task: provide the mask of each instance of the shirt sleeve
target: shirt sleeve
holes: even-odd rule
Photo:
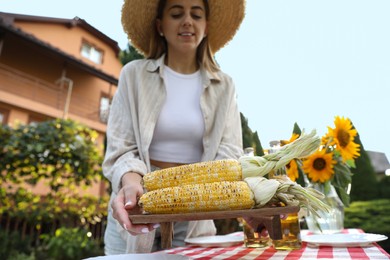
[[[237,101],[237,95],[235,89],[234,84],[231,80],[227,83],[232,85],[231,91],[229,97],[228,107],[226,115],[226,119],[222,133],[222,137],[220,142],[218,148],[217,154],[215,159],[223,159],[230,158],[237,159],[243,155],[242,129],[241,123],[241,119]]]
[[[111,182],[112,186],[113,192],[117,193],[121,186],[121,179],[124,174],[128,172],[135,172],[143,175],[147,172],[147,168],[145,164],[140,158],[137,142],[137,135],[139,130],[135,129],[133,121],[137,119],[136,110],[132,105],[132,99],[134,95],[130,95],[132,86],[131,80],[131,69],[126,65],[122,70],[120,75],[117,92],[115,94],[111,104],[107,127],[107,143],[104,161],[102,166],[104,176]]]

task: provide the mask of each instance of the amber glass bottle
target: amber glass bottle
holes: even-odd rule
[[[286,218],[281,220],[282,235],[282,239],[278,240],[272,240],[273,247],[278,250],[293,250],[301,248],[301,243],[300,226],[299,222],[298,213],[290,213]],[[269,178],[288,178],[285,167],[269,173]],[[280,141],[271,141],[270,146],[269,153],[273,153],[280,149]]]

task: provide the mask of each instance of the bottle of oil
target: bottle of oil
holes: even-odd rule
[[[240,224],[242,227],[244,234],[244,243],[245,247],[252,248],[262,248],[270,246],[271,242],[269,235],[265,232],[266,228],[263,224],[260,224],[257,228],[253,228],[251,225],[246,222],[244,218],[239,218],[238,220]],[[248,147],[244,149],[244,155],[247,156],[254,156],[255,154],[254,150],[252,147]]]
[[[274,248],[278,250],[290,250],[301,249],[300,223],[299,222],[298,213],[291,213],[287,215],[287,218],[281,219],[282,239],[278,240],[273,240],[272,243]],[[285,166],[283,168],[270,172],[268,178],[288,178]],[[270,146],[269,153],[273,153],[279,150],[281,146],[279,141],[271,141]]]
[[[270,246],[271,242],[271,240],[268,234],[265,236],[263,231],[267,228],[263,225],[265,224],[260,224],[256,229],[252,228],[245,220],[241,218],[239,223],[242,223],[244,235],[244,243],[245,247],[252,248],[262,248]]]

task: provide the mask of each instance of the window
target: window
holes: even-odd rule
[[[37,115],[33,114],[35,115],[29,115],[28,122],[28,123],[32,125],[36,125],[41,122],[48,120],[50,119],[48,118],[47,118],[41,115]]]
[[[8,110],[7,110],[0,108],[0,123],[5,124],[7,124],[8,118],[8,112],[9,114]]]
[[[100,99],[100,111],[99,115],[100,117],[100,121],[104,123],[107,123],[108,119],[109,112],[110,108],[110,98],[108,96],[102,95]]]
[[[102,51],[96,48],[90,44],[86,42],[83,42],[81,49],[81,55],[86,58],[98,64],[101,64],[103,55]]]

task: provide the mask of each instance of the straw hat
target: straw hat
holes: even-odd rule
[[[208,0],[210,12],[208,23],[208,40],[213,54],[226,45],[233,37],[237,31],[245,15],[245,0]],[[157,8],[159,0],[125,0],[122,9],[122,23],[124,30],[127,34],[132,45],[144,54],[149,53],[149,44],[151,36],[155,29],[155,21],[157,14]]]

